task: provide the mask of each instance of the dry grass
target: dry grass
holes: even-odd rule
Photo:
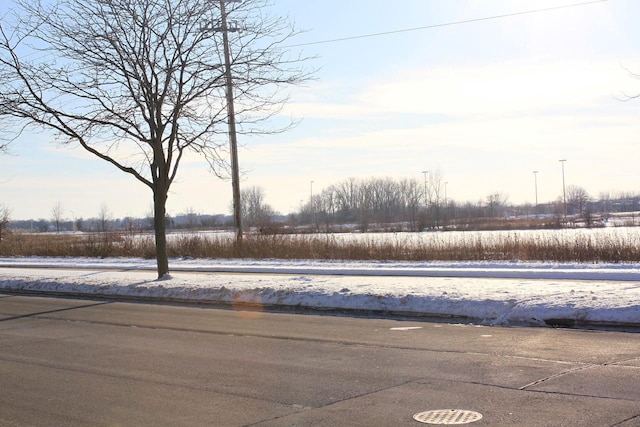
[[[79,235],[44,233],[45,234],[13,233],[0,241],[0,256],[22,257],[27,256],[62,257],[142,257],[151,258],[155,256],[155,252],[152,236],[129,236],[118,233],[88,233]]]
[[[352,238],[342,235],[247,235],[240,246],[230,235],[182,234],[170,236],[168,250],[170,257],[215,258],[369,260],[425,261],[429,260],[460,261],[515,260],[570,262],[640,262],[640,233],[567,233],[557,231],[544,233],[473,233],[461,234],[447,233],[401,234],[394,237],[379,237],[373,234]],[[153,236],[144,234],[102,233],[76,235],[52,234],[26,234],[14,233],[0,241],[0,256],[22,257],[27,256],[66,257],[127,257],[154,258],[155,252]]]

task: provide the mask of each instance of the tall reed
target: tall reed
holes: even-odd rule
[[[461,261],[514,260],[569,262],[640,262],[640,232],[636,227],[608,233],[574,232],[559,230],[540,232],[484,232],[369,234],[245,235],[242,244],[237,244],[232,234],[213,234],[181,233],[168,236],[168,251],[170,257],[213,258],[372,260],[424,261],[428,260]],[[0,256],[11,257],[37,256],[54,257],[127,257],[154,258],[155,252],[153,236],[148,234],[110,233],[68,234],[27,234],[15,233],[5,237],[0,243]]]

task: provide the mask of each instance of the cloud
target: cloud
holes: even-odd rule
[[[582,185],[594,194],[609,189],[628,190],[637,175],[634,157],[629,155],[639,143],[640,127],[636,104],[621,102],[615,98],[622,90],[631,91],[637,83],[620,64],[635,62],[608,56],[580,61],[542,58],[451,67],[427,67],[401,71],[353,90],[338,103],[325,103],[327,84],[316,96],[316,101],[288,106],[288,113],[306,118],[294,132],[243,153],[243,160],[260,165],[254,170],[264,185],[278,175],[277,168],[286,168],[291,174],[330,184],[352,176],[366,177],[373,176],[418,177],[421,170],[439,167],[450,182],[452,195],[459,200],[471,200],[491,191],[504,191],[515,203],[528,198],[532,170],[540,170],[540,200],[554,200],[557,194],[556,176],[559,158],[569,158],[568,173],[572,183]],[[298,191],[304,194],[307,183],[299,186]],[[287,183],[281,180],[278,189]]]
[[[326,86],[316,96],[316,102],[293,103],[285,109],[287,113],[298,117],[340,120],[394,118],[404,115],[442,115],[463,119],[480,116],[487,117],[540,114],[556,114],[558,110],[582,110],[600,107],[605,103],[614,101],[614,95],[629,87],[631,78],[616,58],[600,58],[592,60],[548,60],[544,58],[527,60],[460,66],[418,68],[402,71],[361,88],[343,103],[324,103]]]

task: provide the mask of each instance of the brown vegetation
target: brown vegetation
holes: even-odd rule
[[[379,237],[375,235],[359,235],[357,239],[346,235],[324,234],[292,235],[248,235],[239,246],[230,234],[211,234],[181,233],[170,236],[168,250],[170,258],[252,258],[354,260],[439,261],[473,261],[506,260],[568,262],[640,262],[640,235],[622,233],[598,234],[580,233],[576,234],[497,232],[493,233],[469,233],[450,237],[453,233],[399,234],[394,237]],[[106,233],[58,234],[46,233],[42,234],[14,233],[6,237],[0,244],[0,256],[93,257],[124,257],[155,258],[155,247],[152,234],[110,232]]]

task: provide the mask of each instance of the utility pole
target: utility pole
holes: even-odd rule
[[[226,82],[226,90],[228,121],[230,143],[232,175],[233,209],[234,223],[236,235],[236,241],[241,242],[243,237],[241,212],[238,155],[237,148],[237,138],[235,116],[233,88],[233,84],[231,72],[231,64],[228,32],[237,32],[238,28],[229,28],[226,15],[225,2],[238,2],[241,0],[220,0],[221,22],[221,29],[223,38]]]
[[[564,211],[564,217],[566,223],[567,211],[566,190],[565,183],[565,179],[564,164],[566,161],[566,159],[562,159],[558,161],[561,162],[562,168],[562,173],[563,191]]]

